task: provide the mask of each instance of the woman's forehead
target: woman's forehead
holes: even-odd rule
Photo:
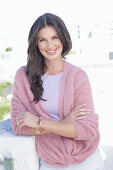
[[[46,26],[42,28],[41,28],[38,33],[38,37],[43,37],[48,35],[52,35],[52,36],[57,34],[57,33],[56,29],[52,26]]]

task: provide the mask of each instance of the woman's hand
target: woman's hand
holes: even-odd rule
[[[90,113],[90,110],[89,110],[85,108],[85,104],[82,104],[78,106],[68,114],[65,118],[65,119],[62,120],[62,122],[71,122],[86,118],[89,113]]]
[[[22,112],[24,113],[20,113],[17,117],[16,119],[17,123],[17,127],[20,129],[24,126],[29,126],[30,128],[31,133],[34,135],[37,135],[46,134],[50,132],[45,129],[41,128],[39,129],[40,133],[38,133],[37,127],[36,129],[37,123],[39,118],[35,116],[29,112]]]
[[[20,130],[23,126],[28,126],[34,128],[36,127],[37,123],[39,118],[35,116],[29,112],[22,112],[24,113],[20,113],[16,118],[17,126]]]

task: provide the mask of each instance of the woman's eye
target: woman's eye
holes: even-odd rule
[[[46,40],[45,39],[41,39],[38,41],[42,42]]]
[[[57,36],[52,38],[57,39],[60,37]]]

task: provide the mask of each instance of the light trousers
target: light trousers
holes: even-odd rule
[[[78,164],[74,164],[68,167],[64,168],[57,168],[49,165],[44,162],[40,159],[39,162],[40,163],[39,166],[39,170],[105,170],[105,168],[104,161],[103,161],[100,153],[98,149],[97,149],[94,154],[93,154],[87,159],[83,162]]]

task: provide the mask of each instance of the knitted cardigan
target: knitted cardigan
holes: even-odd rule
[[[86,73],[82,69],[71,64],[66,61],[64,63],[63,77],[62,78],[60,93],[60,112],[59,112],[61,120],[65,118],[70,112],[72,110],[77,106],[81,104],[86,104],[86,108],[91,110],[91,112],[86,118],[73,122],[75,126],[77,137],[75,138],[71,138],[65,137],[51,133],[43,135],[36,135],[35,139],[37,152],[44,162],[55,167],[65,167],[69,166],[73,164],[77,164],[82,162],[90,156],[95,151],[98,146],[100,137],[98,127],[98,116],[99,115],[95,114],[93,102],[91,89],[88,77]],[[50,119],[49,115],[45,112],[41,105],[40,100],[36,105],[33,101],[33,93],[31,92],[29,82],[25,72],[26,68],[24,65],[17,70],[14,81],[13,86],[13,91],[11,103],[11,118],[13,130],[16,135],[32,135],[29,127],[25,126],[18,130],[16,123],[16,118],[19,113],[28,111],[36,116],[41,116],[46,119]]]

